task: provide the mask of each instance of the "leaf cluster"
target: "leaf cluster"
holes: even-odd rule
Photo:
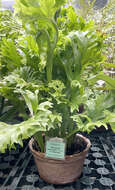
[[[16,0],[15,11],[18,15],[18,19],[22,21],[21,25],[25,35],[18,35],[15,38],[11,36],[3,38],[1,46],[2,64],[0,70],[3,74],[0,80],[0,96],[5,99],[5,106],[6,104],[6,99],[13,110],[16,110],[16,114],[22,116],[24,121],[13,125],[9,121],[4,123],[4,109],[1,109],[0,118],[1,118],[0,127],[0,151],[4,152],[7,147],[13,148],[17,142],[22,145],[22,140],[32,136],[36,139],[42,151],[44,151],[44,144],[43,133],[46,136],[53,137],[57,136],[67,139],[67,147],[72,143],[75,133],[79,131],[91,132],[96,126],[100,127],[102,125],[106,127],[108,122],[111,124],[113,131],[115,131],[114,110],[114,101],[115,80],[104,74],[102,66],[105,60],[102,50],[104,47],[104,36],[100,31],[96,31],[92,21],[88,22],[84,20],[81,16],[76,15],[75,11],[71,6],[67,7],[60,7],[65,5],[65,1],[60,0],[37,0],[33,1],[27,0]],[[96,84],[100,80],[105,81],[105,85],[98,92],[99,86]],[[3,73],[3,67],[7,70]],[[106,94],[105,89],[110,92]]]

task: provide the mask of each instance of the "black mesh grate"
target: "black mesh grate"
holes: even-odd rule
[[[23,149],[22,148],[18,146],[16,150],[12,150],[11,153],[7,152],[4,154],[0,154],[0,190],[56,190],[54,189],[61,190],[111,190],[115,190],[115,138],[114,134],[110,133],[103,134],[103,132],[101,135],[97,134],[98,135],[87,136],[91,139],[92,146],[86,159],[85,160],[84,166],[83,173],[80,179],[77,181],[71,184],[63,185],[51,185],[43,181],[39,176],[32,156],[30,152],[26,141],[25,145]]]

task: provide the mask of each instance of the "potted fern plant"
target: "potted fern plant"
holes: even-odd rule
[[[114,104],[114,100],[113,91],[115,87],[114,80],[104,76],[102,72],[102,66],[98,63],[103,63],[104,59],[102,54],[103,42],[103,34],[96,32],[92,22],[87,22],[81,17],[76,15],[76,14],[71,6],[60,8],[65,5],[65,0],[37,0],[33,1],[27,0],[16,0],[15,11],[18,16],[21,20],[27,36],[21,42],[17,42],[18,50],[21,49],[27,56],[27,52],[24,47],[30,45],[30,40],[37,58],[36,65],[28,65],[28,59],[27,61],[26,70],[23,64],[17,69],[9,73],[1,82],[1,88],[0,93],[8,98],[9,92],[20,100],[20,101],[25,100],[26,106],[29,110],[28,119],[20,123],[12,125],[4,122],[0,122],[0,151],[4,152],[6,148],[12,149],[16,143],[23,145],[23,139],[33,137],[29,143],[30,148],[33,154],[41,177],[49,183],[62,184],[72,182],[78,178],[81,174],[85,157],[91,145],[89,140],[83,136],[79,134],[76,135],[77,132],[91,132],[96,126],[100,127],[102,125],[107,127],[107,122],[109,122],[114,130],[114,118],[115,114],[112,111]],[[107,88],[111,89],[111,93],[97,93],[97,86],[94,85],[96,81],[101,79],[104,80]],[[33,68],[36,68],[37,74],[33,81],[32,79],[25,77],[28,67],[34,72]],[[57,153],[57,158],[52,156],[51,153]],[[111,96],[111,102],[108,104],[109,99]],[[22,75],[23,69],[25,75]],[[56,146],[58,147],[58,151],[56,150]],[[64,156],[64,150],[66,155]],[[59,157],[62,152],[63,154]]]

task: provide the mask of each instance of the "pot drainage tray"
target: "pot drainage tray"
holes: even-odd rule
[[[38,173],[34,162],[33,157],[30,152],[28,146],[28,141],[24,142],[24,148],[17,146],[16,150],[13,150],[9,152],[8,151],[4,154],[0,154],[0,190],[57,190],[105,190],[115,190],[115,139],[114,134],[110,133],[106,133],[106,135],[102,133],[103,134],[93,134],[92,136],[88,135],[86,136],[91,140],[92,146],[86,159],[85,159],[83,172],[79,180],[78,180],[73,183],[65,185],[51,185],[47,183],[41,179]]]

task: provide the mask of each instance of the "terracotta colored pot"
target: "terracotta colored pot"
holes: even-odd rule
[[[29,143],[30,150],[31,150],[34,157],[35,162],[37,166],[40,177],[47,182],[53,184],[63,184],[70,183],[74,181],[79,178],[82,172],[84,161],[85,158],[91,145],[90,141],[86,138],[81,135],[77,135],[80,136],[87,144],[87,145],[83,152],[77,153],[78,154],[69,155],[65,156],[65,160],[59,160],[48,158],[45,157],[45,153],[42,153],[35,150],[33,148],[34,139],[32,138]]]

